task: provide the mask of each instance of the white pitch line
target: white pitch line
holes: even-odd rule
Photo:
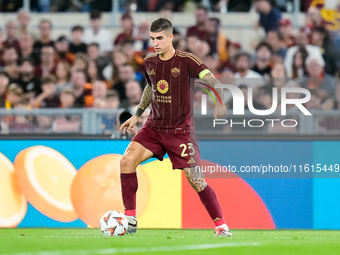
[[[163,251],[168,252],[177,251],[194,250],[198,250],[213,249],[227,247],[239,247],[256,246],[260,246],[259,242],[243,243],[230,243],[219,243],[203,244],[193,245],[171,246],[147,247],[125,248],[114,248],[98,249],[76,250],[68,250],[46,251],[34,252],[24,253],[4,254],[0,254],[1,255],[81,255],[104,254],[130,253],[158,252]]]

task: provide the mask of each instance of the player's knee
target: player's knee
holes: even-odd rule
[[[120,161],[120,165],[121,173],[131,173],[136,171],[136,167],[133,160],[126,156],[123,156]]]

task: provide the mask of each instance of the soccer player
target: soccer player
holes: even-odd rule
[[[172,43],[174,35],[171,22],[161,17],[152,23],[150,29],[150,36],[156,53],[148,56],[144,60],[147,85],[144,90],[142,98],[135,114],[121,126],[120,130],[129,131],[134,127],[147,107],[151,104],[151,111],[147,121],[144,126],[132,140],[126,150],[120,162],[121,174],[121,185],[123,202],[129,225],[127,233],[135,233],[137,229],[136,212],[136,194],[138,186],[136,168],[139,164],[152,157],[162,160],[164,155],[168,153],[174,169],[182,169],[188,181],[198,194],[202,202],[216,226],[215,233],[219,236],[233,236],[224,220],[222,211],[214,191],[205,181],[202,172],[196,171],[194,166],[200,166],[200,153],[197,139],[194,133],[194,126],[192,112],[192,101],[190,97],[193,88],[190,84],[190,78],[199,78],[209,85],[214,87],[219,82],[198,57],[190,53],[174,49]],[[226,113],[225,105],[217,104],[214,111],[215,118],[223,117]],[[217,88],[217,91],[223,102],[222,90]]]

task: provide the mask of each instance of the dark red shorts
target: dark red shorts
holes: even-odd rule
[[[174,169],[181,169],[189,167],[200,166],[200,154],[198,142],[196,135],[193,133],[174,134],[168,133],[160,133],[151,128],[145,125],[132,140],[139,143],[146,148],[152,152],[156,158],[162,161],[165,154],[167,153],[172,163]]]

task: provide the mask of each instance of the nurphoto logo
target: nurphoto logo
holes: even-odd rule
[[[279,94],[277,88],[272,88],[272,104],[270,108],[262,110],[258,109],[255,109],[253,99],[253,87],[247,87],[247,102],[248,110],[253,114],[257,116],[265,116],[273,114],[277,109],[279,104],[281,111],[281,116],[287,116],[287,105],[295,105],[304,115],[309,116],[313,115],[303,105],[311,99],[311,95],[310,91],[304,88],[294,87],[282,87]],[[211,97],[216,105],[217,103],[215,97],[216,97],[222,105],[221,99],[217,93],[216,89],[229,90],[232,96],[233,102],[232,114],[240,116],[245,115],[245,96],[241,89],[234,85],[228,84],[216,84],[215,89],[207,85],[203,83],[199,82],[200,85],[206,86],[214,92],[215,98],[209,90],[198,87],[207,93],[201,95],[201,115],[207,115],[207,94]],[[242,125],[245,127],[247,123],[249,127],[263,127],[265,122],[271,122],[272,127],[275,121],[276,122],[280,121],[283,127],[294,127],[298,125],[297,120],[293,119],[259,119],[251,119],[246,121],[245,119],[241,122],[236,122],[231,119],[227,120],[227,119],[213,119],[213,128],[217,125],[224,125],[229,123],[231,126],[236,125]],[[294,94],[298,95],[298,98],[291,98],[287,97],[287,94]],[[279,96],[280,98],[280,104],[279,102]]]

